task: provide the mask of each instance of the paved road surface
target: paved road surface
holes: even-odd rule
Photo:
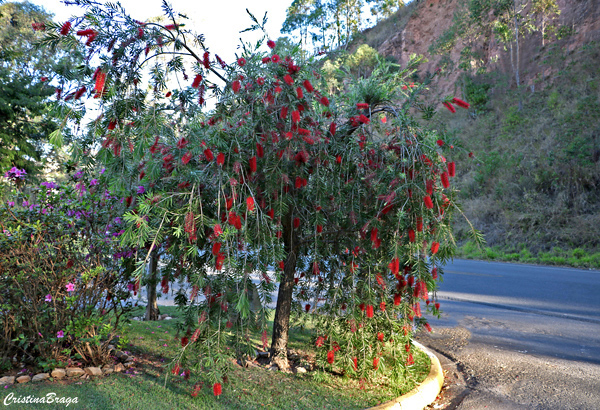
[[[458,409],[507,409],[528,408],[551,409],[600,409],[600,272],[596,271],[529,265],[457,260],[447,266],[438,297],[444,312],[441,319],[430,318],[434,331],[422,340],[457,361],[465,369],[470,394],[458,405]]]

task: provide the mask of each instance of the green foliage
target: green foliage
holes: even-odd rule
[[[3,334],[0,343],[0,358],[2,367],[10,366],[13,356],[25,363],[47,367],[57,363],[73,360],[95,365],[103,364],[108,357],[107,345],[112,339],[120,316],[127,308],[123,302],[129,295],[124,283],[128,273],[119,268],[119,252],[123,251],[109,238],[119,235],[117,217],[118,202],[103,190],[97,179],[89,180],[80,173],[76,174],[72,183],[59,186],[55,183],[49,182],[40,187],[16,192],[0,210],[0,322]],[[112,320],[107,326],[105,315],[110,313]]]

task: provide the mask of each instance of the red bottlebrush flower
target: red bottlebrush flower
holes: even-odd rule
[[[450,177],[455,177],[455,161],[448,163],[448,173]]]
[[[269,209],[269,212],[268,210],[267,214],[271,219],[274,219],[274,209]]]
[[[390,263],[389,262],[388,267],[394,275],[397,275],[399,271],[399,259],[396,257],[394,257]]]
[[[203,60],[202,62],[203,64],[206,69],[210,69],[210,64],[209,55],[209,51],[208,53],[207,51],[203,53]]]
[[[433,279],[437,279],[438,277],[438,271],[437,267],[434,267],[431,272],[432,277]]]
[[[296,216],[293,220],[293,225],[294,229],[297,229],[300,225],[300,219],[297,217]]]
[[[416,220],[416,228],[418,232],[422,232],[423,230],[423,221],[422,217],[418,216]]]
[[[400,305],[402,299],[401,298],[401,294],[394,294],[394,306],[396,306]]]
[[[109,123],[109,124],[107,128],[109,130],[114,130],[116,126],[117,123],[116,120],[111,120]]]
[[[375,241],[377,238],[378,233],[378,229],[375,227],[373,228],[372,228],[370,236],[371,240],[371,241]]]
[[[457,98],[453,98],[452,101],[456,105],[461,107],[467,109],[470,107],[470,104],[462,100]]]
[[[356,105],[357,109],[367,109],[369,108],[369,104],[367,103],[357,103]]]
[[[374,314],[374,310],[372,305],[367,305],[366,308],[366,314],[367,318],[373,318]]]
[[[315,274],[315,276],[320,274],[320,270],[317,262],[315,260],[313,263],[312,270],[314,276]]]
[[[77,91],[74,96],[75,101],[76,100],[80,98],[86,91],[87,90],[85,86],[84,86],[77,90]]]
[[[180,368],[179,364],[176,364],[171,371],[173,375],[177,375],[179,374]]]
[[[215,54],[215,57],[220,65],[224,70],[227,66],[227,65],[219,56]]]
[[[441,245],[437,242],[432,242],[431,248],[431,252],[433,256],[435,254],[439,251],[439,247]]]
[[[353,357],[353,367],[355,371],[358,371],[357,366],[357,357]]]
[[[475,157],[474,156],[473,152],[469,152],[468,157],[469,155],[469,158]]]
[[[254,199],[252,197],[248,197],[246,200],[246,203],[248,211],[250,212],[254,211],[255,207]]]
[[[192,157],[192,153],[190,152],[186,152],[182,157],[182,163],[185,165],[187,165],[191,159]]]
[[[280,61],[280,59],[279,55],[275,54],[271,56],[271,61],[274,63],[279,63]]]
[[[437,310],[441,309],[440,308],[440,303],[438,302],[437,301],[434,305]]]
[[[450,103],[444,102],[443,101],[443,105],[452,113],[455,113],[456,111],[456,110]]]
[[[336,162],[337,164],[341,164],[342,160],[341,156],[339,154],[336,158]]]
[[[370,123],[370,119],[366,116],[363,114],[362,114],[358,117],[358,121],[363,124],[368,124]]]
[[[69,32],[71,28],[71,23],[70,21],[66,21],[62,26],[60,30],[60,34],[64,36],[66,36]]]
[[[314,145],[315,141],[314,139],[310,137],[305,136],[302,138],[304,142],[310,145]]]
[[[305,81],[304,79],[303,85],[307,92],[311,93],[315,90],[314,89],[312,85],[308,79],[306,79]]]
[[[271,60],[271,58],[269,57],[263,57],[262,59],[262,63],[265,64],[270,62]]]
[[[193,87],[191,88],[198,88],[200,85],[203,79],[202,75],[198,74],[197,74],[194,79],[191,86]]]
[[[429,333],[430,331],[431,333],[432,329],[429,323],[425,323],[424,327],[426,328]]]
[[[373,360],[373,366],[374,370],[377,370],[378,369],[379,359],[380,358],[376,357]]]
[[[426,182],[426,193],[427,191],[428,195],[432,195],[433,194],[434,184],[433,180],[429,179]]]
[[[335,136],[337,126],[335,122],[332,122],[330,126],[329,131],[331,135],[331,136]]]
[[[242,67],[246,64],[246,60],[244,58],[240,57],[237,61],[238,65],[241,67]]]
[[[283,271],[285,267],[285,263],[284,261],[280,261],[279,264],[279,268]]]
[[[384,340],[384,333],[380,332],[378,332],[377,337],[378,341],[383,342]]]
[[[327,97],[323,96],[322,96],[320,100],[320,103],[327,107],[328,107],[330,103]]]
[[[300,121],[300,112],[296,110],[292,112],[292,122],[295,123],[296,123]]]
[[[181,346],[184,347],[188,345],[189,341],[188,337],[182,337],[181,340]]]
[[[238,93],[239,92],[241,88],[241,84],[239,80],[234,80],[232,84],[232,89],[234,93]]]
[[[317,337],[317,338],[315,343],[316,347],[321,347],[323,346],[325,341],[324,337],[321,336]]]
[[[257,171],[257,160],[256,156],[254,156],[249,159],[249,164],[250,172],[251,174]]]
[[[96,76],[94,90],[98,93],[102,93],[105,85],[106,75],[106,73],[99,71]]]
[[[213,233],[215,237],[217,237],[222,234],[223,234],[223,232],[220,224],[215,224],[213,228]]]
[[[384,312],[386,308],[386,304],[385,302],[381,302],[380,305],[380,309],[383,313]]]
[[[264,77],[258,77],[256,81],[258,85],[262,86],[263,84],[264,86],[265,81]]]
[[[449,181],[449,177],[447,172],[443,172],[440,176],[442,184],[444,188],[449,188],[450,184]]]
[[[303,97],[303,92],[301,87],[297,87],[296,89],[297,97],[298,99],[302,99],[304,96]]]
[[[431,209],[433,208],[433,204],[432,200],[430,196],[425,196],[423,199],[426,207],[429,209]]]
[[[262,145],[258,143],[256,143],[256,147],[257,155],[258,158],[263,158],[264,156],[264,149]]]
[[[285,83],[291,86],[294,82],[292,77],[288,74],[286,74],[283,79]]]
[[[222,387],[220,383],[215,383],[213,386],[213,390],[214,396],[220,396],[222,393]]]
[[[316,228],[317,233],[322,233],[323,229],[323,226],[321,225],[317,225]]]
[[[416,238],[415,232],[412,228],[408,230],[409,241],[411,242],[415,242],[415,236]]]
[[[407,364],[409,366],[414,364],[414,360],[411,352],[408,356],[407,361],[406,365]]]
[[[309,312],[311,306],[310,304],[306,304],[305,307],[305,311],[308,312]]]
[[[327,354],[327,362],[332,365],[335,359],[335,352],[333,350],[329,350]]]
[[[224,165],[225,157],[224,153],[219,153],[217,156],[217,165],[222,166]]]
[[[32,23],[32,27],[34,31],[44,31],[45,29],[46,28],[44,23],[34,23],[36,22]]]
[[[288,112],[288,108],[286,107],[282,107],[280,112],[280,116],[283,120],[284,119],[287,117]]]
[[[444,141],[440,139],[437,140],[437,145],[441,147],[444,145]]]
[[[177,148],[182,149],[184,149],[189,143],[189,141],[184,137],[182,137],[177,143]]]
[[[215,242],[212,247],[212,253],[215,257],[216,256],[220,253],[221,245],[223,245],[219,242]]]
[[[178,25],[176,24],[169,24],[164,26],[164,28],[167,30],[173,30],[177,29]]]
[[[95,31],[91,29],[87,29],[83,30],[80,30],[76,32],[77,35],[82,36],[87,36],[94,35],[95,33]]]
[[[166,98],[169,98],[172,94],[171,90],[170,92],[169,90],[165,95]]]
[[[211,150],[207,148],[207,149],[204,150],[204,154],[208,162],[212,161],[214,158],[214,156]]]
[[[386,285],[384,280],[382,276],[383,275],[378,274],[376,277],[376,280],[379,285],[384,289],[385,289]]]
[[[276,44],[273,40],[269,40],[267,41],[267,45],[270,49],[274,49],[276,45]]]
[[[309,158],[309,156],[307,152],[305,151],[299,151],[295,156],[294,158],[297,163],[307,163]]]

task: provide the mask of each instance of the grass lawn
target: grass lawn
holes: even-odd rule
[[[410,390],[429,373],[429,359],[424,353],[415,354],[414,380],[409,380],[402,386],[378,386],[332,375],[321,370],[300,374],[283,373],[259,366],[244,368],[235,365],[227,383],[223,383],[223,393],[219,398],[213,396],[211,383],[202,375],[192,374],[189,380],[170,374],[165,385],[166,368],[180,344],[175,338],[175,320],[153,322],[131,322],[123,336],[127,342],[126,351],[130,351],[136,358],[136,365],[123,373],[86,380],[49,381],[10,386],[2,389],[0,397],[3,401],[11,392],[16,398],[29,396],[42,397],[55,392],[56,397],[77,398],[78,404],[71,403],[67,408],[86,409],[256,409],[362,409],[391,399]],[[293,330],[291,336],[290,347],[308,355],[313,353],[310,330]],[[204,385],[197,397],[190,397],[194,383],[203,381]],[[13,404],[7,408],[21,409],[39,407],[39,404]],[[175,308],[161,307],[161,313],[167,313],[177,316]],[[42,408],[65,408],[65,404],[46,405]]]

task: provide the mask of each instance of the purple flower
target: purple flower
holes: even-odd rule
[[[74,174],[74,178],[76,179],[80,179],[81,178],[83,174],[83,170],[79,170]]]
[[[138,186],[137,188],[137,192],[138,194],[142,194],[146,191],[145,190],[144,186]]]
[[[102,174],[104,173],[106,169],[105,170],[104,166],[100,172],[100,175],[104,175]]]
[[[127,286],[128,290],[131,291],[134,289],[134,285],[131,283],[130,282]]]
[[[7,203],[9,207],[13,207],[15,206],[15,202],[13,201],[8,201],[8,203]]]
[[[24,200],[22,204],[23,207],[27,207],[29,206],[29,202],[25,200]]]
[[[66,288],[67,291],[70,292],[74,291],[75,289],[75,285],[72,283],[67,283]]]
[[[8,179],[14,178],[15,179],[25,176],[27,174],[25,170],[23,169],[21,170],[13,166],[11,169],[4,174],[4,177]]]
[[[11,236],[10,232],[7,230],[3,230],[3,233],[7,236]]]
[[[98,179],[92,179],[90,182],[90,186],[94,186],[99,184],[99,183]]]
[[[49,190],[57,188],[58,186],[59,185],[54,182],[50,181],[46,182],[41,183],[41,185],[46,187]]]
[[[59,338],[63,338],[64,336],[64,332],[61,330],[57,332],[57,336],[55,337]]]
[[[45,298],[45,302],[51,302],[52,300],[52,298],[51,294],[47,294]]]

